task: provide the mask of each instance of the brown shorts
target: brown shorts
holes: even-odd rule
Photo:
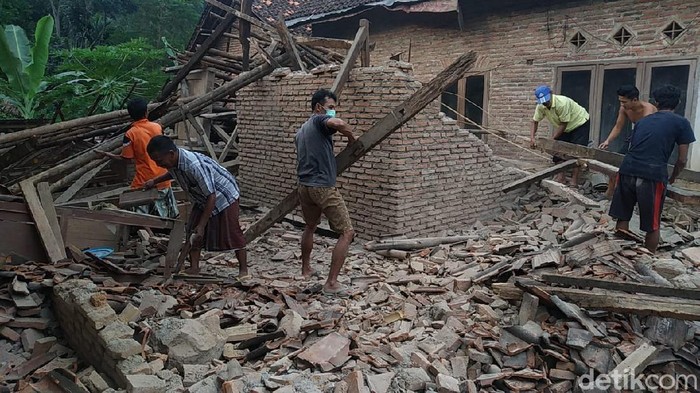
[[[326,216],[333,231],[340,233],[353,229],[347,208],[341,195],[336,187],[310,187],[299,184],[299,189],[300,202],[305,222],[310,225],[318,225],[322,213]]]
[[[209,251],[227,251],[243,249],[246,245],[245,237],[240,227],[239,220],[239,202],[236,201],[218,214],[210,218],[204,232],[204,248]],[[194,226],[198,222],[203,212],[200,207],[195,206],[192,210],[189,222]],[[188,239],[192,231],[193,227],[189,227],[187,231]]]

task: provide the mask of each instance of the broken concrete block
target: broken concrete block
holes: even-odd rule
[[[100,393],[110,388],[104,378],[96,371],[92,370],[93,371],[79,379],[88,389],[92,393]]]
[[[216,376],[212,375],[199,381],[190,387],[189,387],[188,391],[191,393],[219,393],[218,382]]]
[[[152,361],[148,363],[148,365],[151,369],[153,374],[154,374],[164,369],[165,365],[163,360],[159,358]]]
[[[687,270],[686,266],[679,260],[673,259],[662,259],[653,263],[652,268],[658,273],[665,278],[670,280],[682,274],[685,274]]]
[[[425,370],[421,368],[407,368],[400,371],[395,378],[399,379],[398,384],[397,382],[398,387],[414,391],[421,391],[425,389],[426,383],[430,382],[431,380],[429,376]]]
[[[458,379],[467,379],[467,374],[468,358],[464,356],[455,356],[450,359],[452,371],[452,376]]]
[[[159,352],[168,353],[168,364],[180,368],[185,364],[206,364],[221,357],[226,339],[223,331],[212,323],[203,324],[199,319],[164,318],[155,325],[151,339],[151,345]],[[213,317],[218,320],[218,316]]]
[[[127,383],[127,389],[128,393],[160,393],[164,391],[166,387],[166,382],[154,375],[126,375]]]
[[[459,384],[458,380],[448,375],[442,374],[438,374],[436,378],[436,382],[438,386],[438,393],[459,393],[460,391]]]
[[[395,374],[394,372],[388,372],[388,373],[369,375],[366,378],[368,387],[371,393],[386,393],[388,392]]]
[[[23,330],[20,334],[21,343],[23,347],[26,352],[32,352],[34,348],[36,341],[44,337],[44,334],[32,328],[28,328]]]
[[[185,364],[183,367],[183,384],[185,387],[189,387],[202,380],[210,369],[209,365],[196,365]]]
[[[135,295],[141,298],[141,302],[139,306],[139,310],[144,317],[156,316],[161,317],[165,316],[167,311],[178,304],[177,299],[171,296],[163,294],[155,290],[147,290],[136,293],[138,294]]]
[[[139,308],[135,307],[132,303],[128,302],[125,307],[119,315],[118,318],[121,321],[125,323],[134,322],[140,318],[141,314]]]
[[[693,263],[693,265],[698,266],[700,265],[700,247],[691,247],[684,249],[681,251],[682,255]]]
[[[231,380],[242,377],[244,375],[244,371],[239,362],[235,359],[229,361],[224,369],[217,374],[218,377],[224,380]]]
[[[300,333],[302,324],[304,320],[301,315],[296,312],[292,310],[285,310],[285,316],[281,320],[279,324],[279,329],[285,333],[286,337],[290,337],[292,338],[297,337]]]

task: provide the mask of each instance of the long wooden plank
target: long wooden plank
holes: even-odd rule
[[[171,277],[173,270],[182,246],[185,235],[185,222],[178,219],[175,223],[171,231],[165,258],[164,277],[167,279]]]
[[[20,187],[24,195],[25,199],[35,223],[38,232],[43,245],[51,262],[55,263],[66,258],[65,250],[57,240],[49,221],[40,201],[39,196],[35,187],[31,180],[25,180],[20,183]]]
[[[122,210],[102,209],[104,210],[91,210],[86,208],[70,207],[57,207],[57,213],[63,219],[75,218],[87,220],[106,222],[116,224],[128,225],[152,228],[173,228],[175,220],[171,219],[148,215]]]
[[[281,41],[284,46],[286,51],[291,56],[292,62],[292,69],[296,71],[308,72],[302,60],[298,49],[294,39],[285,24],[284,18],[281,14],[276,21],[275,26],[280,36]]]
[[[199,136],[206,148],[209,154],[213,159],[217,160],[216,154],[210,141],[205,131],[199,123],[189,111],[186,115],[188,120]]]
[[[255,18],[249,15],[241,13],[241,12],[231,7],[216,0],[206,0],[206,4],[207,3],[229,13],[234,15],[239,18],[245,20],[251,24],[256,26],[270,33],[276,33],[275,28],[262,21]]]
[[[55,237],[57,245],[62,249],[65,250],[65,244],[64,244],[58,219],[54,204],[52,195],[49,188],[49,184],[46,182],[37,183],[37,190],[41,204],[46,215]]]
[[[215,45],[215,44],[223,34],[223,33],[228,31],[233,23],[236,19],[236,14],[228,13],[222,22],[220,22],[211,34],[197,50],[190,59],[164,87],[156,100],[157,101],[163,101],[169,98],[172,93],[176,91],[180,83],[194,68],[202,59],[206,53],[208,49]]]
[[[563,184],[547,179],[543,179],[545,180],[541,180],[541,185],[548,190],[553,193],[562,197],[566,198],[572,202],[580,204],[587,207],[596,208],[600,207],[600,203],[593,200],[579,193],[573,189]]]
[[[656,357],[661,350],[661,348],[653,346],[647,343],[644,343],[631,354],[615,367],[615,369],[608,374],[614,384],[613,386],[624,386],[622,381],[632,381],[637,375],[641,374],[644,370]]]
[[[84,174],[58,197],[56,198],[55,203],[57,204],[64,203],[69,201],[103,169],[110,163],[106,161],[94,168]]]
[[[539,288],[551,294],[555,294],[581,307],[623,313],[628,313],[645,316],[652,315],[687,320],[700,320],[700,303],[692,300],[663,297],[648,295],[632,295],[620,292],[603,290],[597,291],[543,286]]]
[[[115,197],[131,189],[129,186],[124,186],[112,190],[106,191],[87,197],[62,203],[63,204],[55,204],[58,206],[72,205],[77,204],[95,202]]]
[[[369,21],[363,18],[360,22],[360,26],[356,34],[352,45],[347,54],[331,89],[336,95],[339,95],[348,79],[350,72],[354,66],[361,51],[363,49],[369,34]]]
[[[619,167],[624,159],[624,155],[604,150],[596,149],[561,141],[557,141],[545,138],[537,138],[537,145],[545,151],[551,154],[557,153],[566,155],[571,157],[592,159]],[[678,176],[679,179],[700,183],[700,172],[692,171],[688,169],[684,169]],[[672,173],[673,165],[668,165],[669,174]]]
[[[534,183],[567,170],[577,164],[577,160],[568,160],[560,163],[544,170],[540,171],[513,182],[507,185],[502,188],[502,192],[506,193],[521,187],[524,187]]]
[[[472,52],[464,54],[429,82],[425,84],[405,101],[396,107],[389,113],[375,124],[352,144],[345,149],[336,156],[337,168],[337,173],[341,174],[373,148],[408,121],[437,97],[450,85],[462,77],[473,65],[476,59],[476,54]],[[245,232],[245,236],[248,242],[252,241],[284,217],[296,207],[299,201],[298,194],[295,190],[291,192],[262,218],[249,227]]]
[[[250,41],[249,41],[251,30],[251,24],[245,19],[239,19],[239,40],[241,44],[242,48],[242,67],[243,71],[247,71],[250,67]],[[252,11],[252,0],[240,0],[241,8],[241,14],[247,15],[251,15]]]
[[[226,134],[220,126],[215,124],[211,124],[211,129],[213,129],[223,140],[227,142],[231,139],[230,135]],[[199,117],[206,118],[202,116],[201,116]]]
[[[666,297],[674,297],[697,300],[700,300],[700,290],[670,287],[640,283],[606,280],[593,278],[568,276],[555,274],[544,274],[540,277],[546,282],[566,285],[580,287],[587,287],[638,293],[642,293]]]

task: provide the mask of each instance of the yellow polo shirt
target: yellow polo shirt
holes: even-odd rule
[[[570,132],[579,127],[589,120],[589,115],[585,108],[581,106],[573,100],[565,96],[552,94],[552,105],[550,109],[541,104],[537,105],[533,119],[534,121],[539,122],[546,118],[554,127],[558,127],[563,123],[568,123],[564,132]]]

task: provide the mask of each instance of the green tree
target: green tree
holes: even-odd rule
[[[34,38],[35,42],[32,47],[24,31],[20,26],[10,25],[4,27],[4,34],[0,34],[0,67],[6,79],[0,80],[0,98],[4,108],[16,111],[16,113],[26,119],[35,118],[37,106],[36,96],[45,89],[46,84],[44,79],[49,55],[49,45],[53,31],[54,21],[51,16],[45,16],[37,22]]]

